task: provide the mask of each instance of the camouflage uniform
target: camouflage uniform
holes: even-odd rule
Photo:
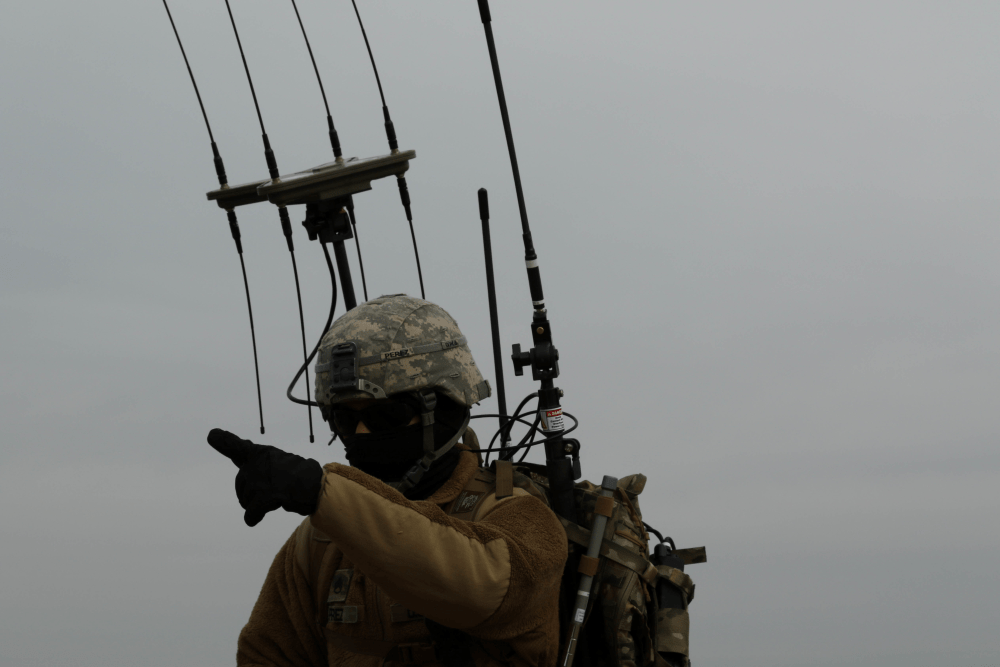
[[[481,472],[477,455],[463,450],[452,476],[426,500],[409,500],[394,487],[347,465],[327,464],[317,510],[301,524],[275,557],[249,621],[238,638],[238,665],[374,667],[407,664],[443,665],[443,652],[464,649],[475,665],[554,667],[559,647],[558,594],[567,551],[566,536],[558,519],[539,498],[520,487],[503,499],[491,494],[471,499],[466,490]],[[490,395],[456,324],[442,309],[427,302],[397,295],[365,303],[339,319],[325,336],[317,366],[317,401],[326,405],[345,400],[431,387],[466,407]],[[357,342],[359,385],[369,388],[331,391],[330,349],[348,339]],[[479,447],[472,430],[465,430],[463,440],[469,447]]]

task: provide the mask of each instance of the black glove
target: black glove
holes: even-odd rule
[[[316,510],[324,473],[317,461],[286,452],[274,447],[261,445],[242,439],[230,432],[217,428],[210,431],[206,440],[215,450],[229,458],[239,469],[235,482],[237,496],[241,506],[246,510],[244,517],[246,524],[252,527],[259,523],[266,513],[280,508],[303,515],[310,515]]]

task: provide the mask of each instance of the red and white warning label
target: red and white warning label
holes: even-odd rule
[[[541,422],[542,430],[546,432],[555,432],[564,430],[563,411],[561,407],[545,410],[540,410]]]

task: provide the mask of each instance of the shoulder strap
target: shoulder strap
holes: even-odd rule
[[[513,495],[513,462],[506,460],[497,460],[495,469],[496,481],[495,479],[496,490],[495,492],[498,499],[506,498]]]
[[[472,520],[478,508],[482,505],[486,498],[494,493],[496,486],[496,476],[489,470],[481,467],[466,484],[464,488],[447,509],[447,514],[453,516],[458,519],[467,521]]]

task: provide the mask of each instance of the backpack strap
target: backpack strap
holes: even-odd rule
[[[431,641],[398,643],[391,641],[366,639],[355,637],[337,636],[337,643],[349,652],[383,659],[383,664],[417,665],[439,663],[439,650],[435,642]]]
[[[657,578],[657,569],[650,561],[641,555],[622,548],[606,539],[602,541],[599,553],[599,558],[606,558],[633,571],[648,583],[652,583]],[[586,548],[589,544],[590,530],[569,521],[562,517],[558,517],[563,526],[570,541]]]
[[[487,498],[494,493],[496,486],[496,479],[494,473],[487,469],[480,468],[466,484],[464,488],[446,510],[447,514],[461,520],[470,521],[476,516],[478,510],[484,503]]]
[[[514,494],[513,489],[514,482],[513,477],[513,462],[506,460],[497,460],[495,470],[495,494],[498,499],[508,498]]]

